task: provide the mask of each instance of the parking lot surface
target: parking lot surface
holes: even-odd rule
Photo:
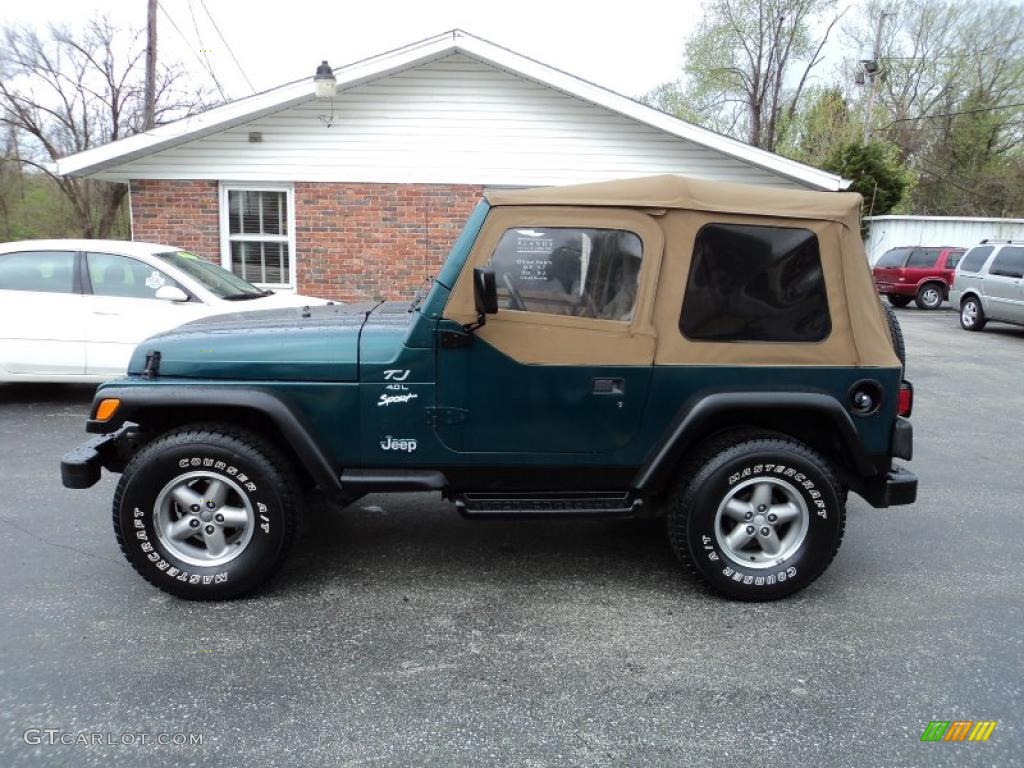
[[[159,592],[133,573],[116,546],[109,516],[115,475],[85,492],[61,488],[59,456],[82,441],[91,388],[0,384],[0,766],[276,765],[544,766],[733,765],[855,766],[1020,765],[1024,759],[1024,572],[1021,565],[1024,487],[1024,329],[992,324],[982,335],[960,331],[955,313],[899,310],[908,345],[908,376],[916,386],[914,470],[920,478],[919,501],[913,506],[876,511],[852,496],[844,544],[835,563],[813,587],[783,602],[749,605],[716,598],[680,572],[659,526],[637,521],[466,522],[436,495],[369,496],[343,511],[314,511],[284,571],[260,597],[221,604],[186,603]],[[998,720],[987,743],[920,743],[920,735],[930,720]],[[159,735],[201,735],[202,745],[154,744]]]

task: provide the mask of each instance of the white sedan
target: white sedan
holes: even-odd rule
[[[105,240],[36,240],[0,244],[0,381],[98,382],[124,373],[134,347],[149,336],[210,314],[321,304],[326,300],[264,290],[193,254],[171,246],[148,243]]]

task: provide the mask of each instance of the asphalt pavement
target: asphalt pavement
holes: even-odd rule
[[[83,441],[90,387],[0,385],[0,766],[684,766],[1010,766],[1024,764],[1024,571],[1021,567],[1024,483],[1024,328],[993,325],[981,335],[963,332],[954,313],[898,310],[907,338],[910,377],[916,386],[914,470],[920,478],[919,501],[913,506],[876,511],[852,496],[844,545],[829,571],[805,592],[780,602],[750,606],[715,597],[680,572],[659,526],[637,521],[465,521],[436,495],[369,496],[346,510],[311,512],[305,535],[271,588],[257,597],[218,605],[181,602],[149,586],[126,565],[114,540],[109,511],[115,476],[86,491],[63,490],[57,466],[62,453]],[[921,743],[920,736],[930,720],[997,720],[988,743]]]

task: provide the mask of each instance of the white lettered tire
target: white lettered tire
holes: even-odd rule
[[[778,599],[799,591],[819,577],[833,560],[841,543],[845,525],[845,496],[829,463],[808,446],[782,435],[747,433],[719,438],[705,446],[686,466],[668,508],[668,532],[676,555],[716,591],[731,598],[750,601]]]
[[[295,505],[297,484],[289,464],[259,437],[231,425],[189,425],[174,430],[146,445],[127,465],[114,495],[113,520],[117,539],[126,558],[145,579],[161,589],[182,598],[200,600],[229,599],[249,593],[267,581],[281,565],[295,537],[298,521]]]

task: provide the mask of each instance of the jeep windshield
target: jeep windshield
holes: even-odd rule
[[[231,301],[256,299],[272,294],[272,291],[261,289],[232,273],[189,252],[179,250],[153,254],[159,259],[175,267],[196,280],[218,298]]]

